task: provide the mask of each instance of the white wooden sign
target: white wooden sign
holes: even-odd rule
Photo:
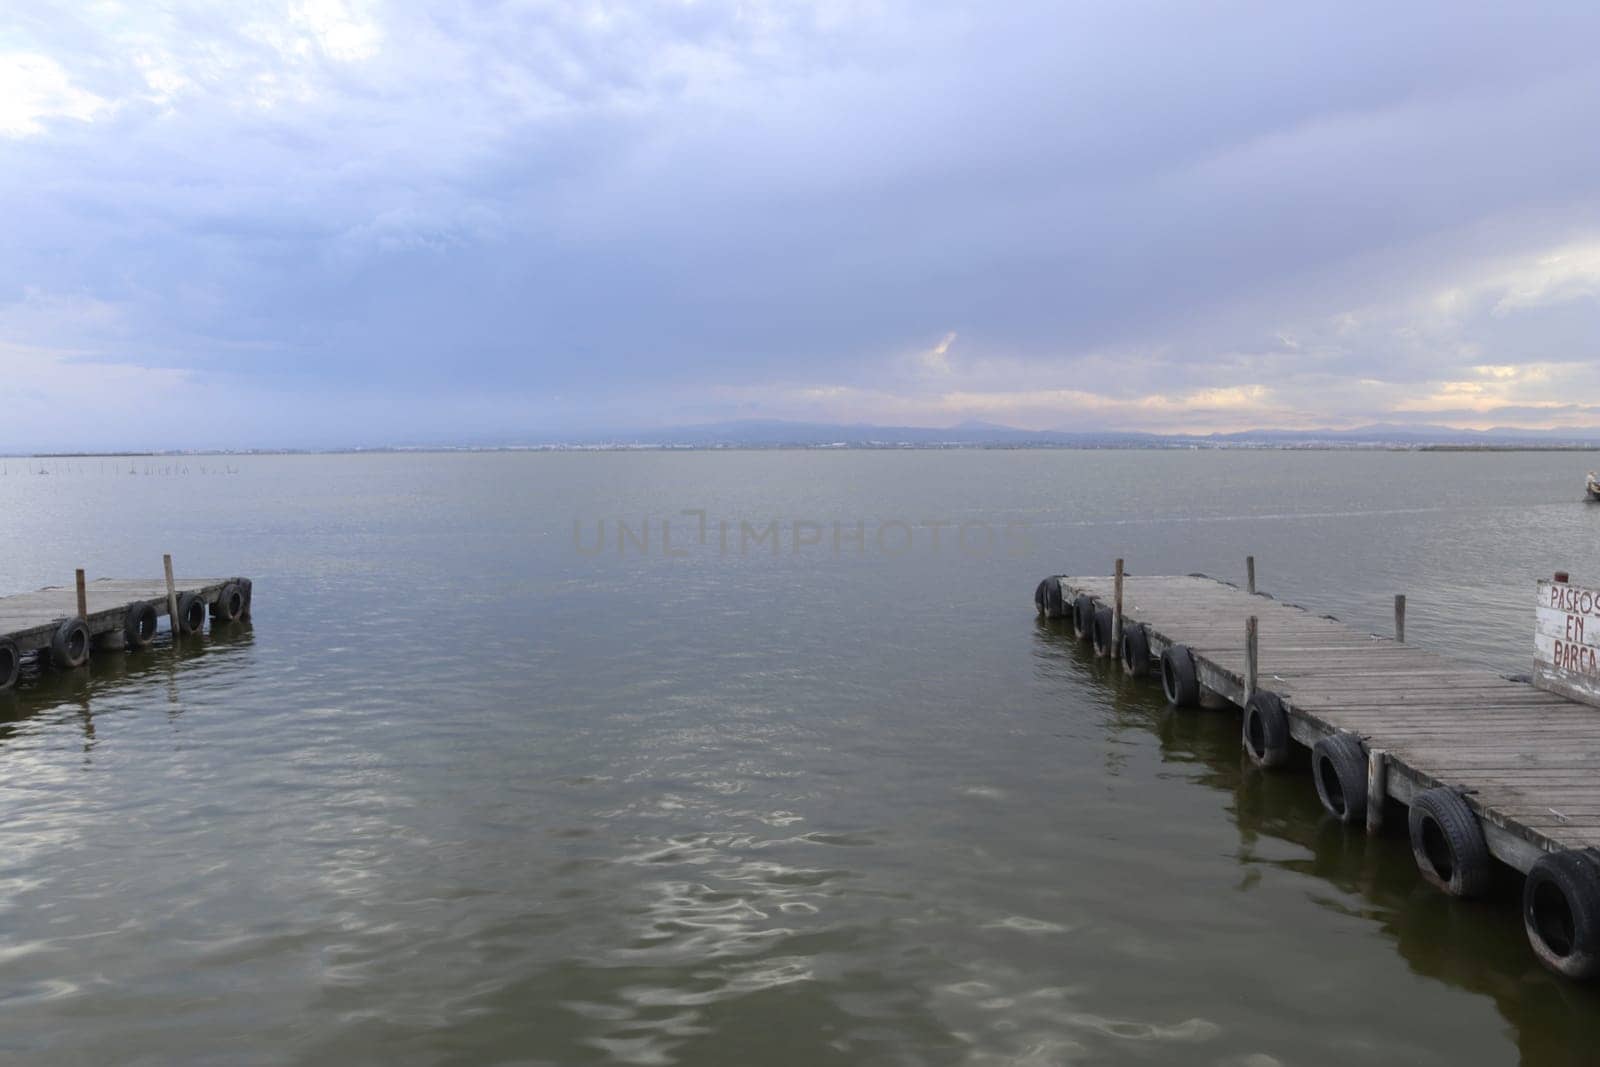
[[[1572,584],[1544,580],[1539,582],[1535,638],[1534,685],[1591,704],[1600,705],[1600,591]]]

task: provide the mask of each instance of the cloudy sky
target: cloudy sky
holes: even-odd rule
[[[946,425],[973,418],[1033,428],[1227,429],[1422,422],[1472,426],[1600,426],[1600,9],[1589,3],[1500,12],[1465,4],[1137,4],[861,2],[394,3],[348,0],[245,3],[8,1],[0,25],[0,449],[316,445],[570,436],[614,429],[756,417]]]

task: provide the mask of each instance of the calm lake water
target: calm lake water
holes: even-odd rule
[[[421,455],[6,461],[0,479],[0,593],[70,582],[75,565],[95,576],[158,577],[164,550],[187,576],[250,574],[256,581],[252,624],[66,673],[31,674],[0,706],[0,1057],[14,1063],[755,1064],[1592,1064],[1600,1047],[1600,993],[1547,977],[1524,944],[1512,876],[1488,902],[1448,901],[1417,879],[1401,827],[1373,842],[1325,820],[1304,772],[1263,776],[1242,763],[1236,714],[1170,712],[1153,684],[1123,681],[1033,614],[1033,586],[1050,572],[1199,572],[1239,580],[1253,552],[1264,590],[1387,633],[1393,593],[1407,592],[1413,643],[1517,672],[1531,660],[1532,580],[1561,567],[1595,578],[1600,509],[1582,502],[1583,455],[967,451]]]

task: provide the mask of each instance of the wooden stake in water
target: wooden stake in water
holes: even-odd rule
[[[1247,581],[1247,592],[1251,594],[1256,594],[1256,583],[1255,558],[1252,554],[1246,557]]]
[[[1387,755],[1384,749],[1374,748],[1369,751],[1368,758],[1366,826],[1367,834],[1375,835],[1381,831],[1385,803],[1387,798]]]
[[[1246,683],[1245,698],[1247,702],[1256,692],[1258,676],[1258,617],[1253,615],[1246,620]]]
[[[171,624],[171,631],[175,639],[181,630],[178,617],[177,597],[176,593],[172,559],[171,554],[163,554],[168,611]]]
[[[1115,561],[1112,635],[1112,659],[1120,659],[1122,642],[1123,622],[1124,560],[1120,557]]]
[[[75,571],[77,605],[78,617],[87,620],[86,580],[84,568]]]
[[[1394,599],[1395,640],[1400,643],[1405,643],[1405,624],[1406,598],[1405,594],[1397,594]]]

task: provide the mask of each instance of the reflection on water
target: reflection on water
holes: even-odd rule
[[[142,700],[150,686],[160,686],[174,715],[183,706],[177,692],[184,671],[206,656],[214,666],[226,664],[229,657],[247,651],[254,633],[250,618],[228,623],[209,623],[205,633],[175,636],[165,630],[146,649],[95,652],[87,669],[65,670],[55,668],[44,654],[25,657],[16,687],[0,692],[0,743],[13,736],[19,720],[48,711],[61,712],[70,709],[82,725],[86,752],[94,741],[94,704],[101,700],[116,703],[123,694]]]
[[[1397,818],[1380,840],[1349,834],[1323,817],[1304,769],[1262,776],[1241,760],[1235,715],[1169,713],[1153,684],[1125,681],[1032,614],[1030,594],[1042,573],[1106,571],[1119,555],[1138,573],[1203,571],[1234,578],[1254,553],[1264,589],[1369,629],[1387,628],[1393,593],[1407,592],[1414,644],[1524,670],[1533,576],[1577,564],[1600,516],[1576,500],[1552,457],[1251,453],[774,453],[239,457],[229,478],[0,478],[7,537],[0,593],[59,583],[80,565],[93,575],[158,576],[163,551],[188,575],[247,573],[255,579],[254,624],[96,661],[84,672],[34,671],[0,708],[0,1059],[25,1063],[1034,1064],[1132,1062],[1210,1065],[1581,1062],[1599,1039],[1595,993],[1547,978],[1524,947],[1511,883],[1486,902],[1449,902],[1419,883]],[[1011,552],[584,554],[572,551],[572,522],[699,510],[762,526],[783,515],[877,529],[896,521],[1024,525],[1032,551]]]

